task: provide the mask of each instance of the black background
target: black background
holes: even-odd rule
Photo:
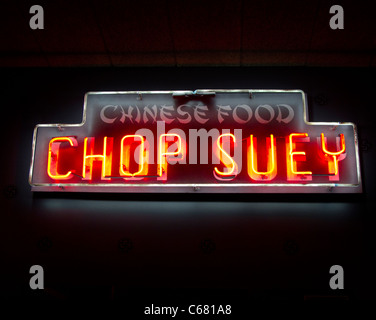
[[[173,1],[163,1],[161,18],[156,5],[131,5],[117,1],[100,2],[95,0],[78,2],[40,2],[46,9],[46,30],[31,31],[28,25],[30,1],[4,2],[0,45],[1,107],[1,169],[0,272],[2,277],[0,297],[20,300],[118,300],[129,310],[141,315],[146,305],[232,304],[238,314],[254,301],[313,302],[376,299],[375,253],[375,138],[374,125],[375,43],[372,10],[359,2],[345,1],[345,31],[335,34],[328,26],[330,1],[293,1],[269,3],[241,1],[203,2],[199,10],[210,11],[210,24],[198,14],[197,3],[180,7]],[[320,195],[183,194],[94,194],[32,193],[28,181],[33,130],[36,124],[81,122],[84,94],[90,91],[165,90],[214,89],[301,89],[307,93],[310,121],[350,121],[357,125],[360,142],[360,158],[364,193],[355,195],[324,194]],[[31,290],[29,268],[36,264],[44,267],[45,290]],[[344,290],[331,290],[329,268],[337,264],[344,268]],[[160,37],[169,30],[171,38]],[[230,24],[237,17],[241,23]]]

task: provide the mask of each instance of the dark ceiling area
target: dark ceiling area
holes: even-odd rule
[[[327,66],[350,67],[376,67],[375,6],[374,1],[337,1],[317,0],[249,1],[245,0],[213,1],[182,1],[162,0],[158,1],[84,0],[77,1],[57,0],[53,1],[1,0],[0,49],[0,67],[142,66]],[[36,4],[42,6],[44,11],[44,30],[32,30],[29,25],[30,18],[34,15],[29,13],[30,7]],[[344,10],[344,29],[332,30],[328,23],[333,14],[328,11],[333,4],[341,5]]]

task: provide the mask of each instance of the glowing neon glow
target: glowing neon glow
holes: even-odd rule
[[[355,124],[348,122],[310,122],[306,94],[300,90],[263,90],[255,89],[199,90],[124,91],[90,92],[84,96],[84,107],[80,123],[63,124],[60,120],[50,124],[37,124],[34,129],[29,176],[29,182],[33,191],[128,193],[253,193],[362,193],[361,168],[361,158],[359,154],[359,139]]]
[[[219,171],[217,167],[214,168],[215,173],[221,176],[230,176],[234,175],[236,167],[236,163],[227,152],[223,149],[221,144],[220,141],[222,137],[224,137],[228,136],[232,138],[235,145],[236,139],[234,135],[230,133],[226,133],[220,135],[217,140],[217,146],[219,150],[220,158],[220,160],[225,166],[228,171],[226,172]],[[222,154],[226,155],[231,164],[230,166],[226,163],[223,161]]]
[[[72,137],[55,137],[57,138],[52,138],[49,143],[48,155],[47,168],[47,173],[50,178],[58,180],[64,180],[69,179],[73,177],[72,172],[73,171],[69,171],[65,174],[59,174],[57,171],[58,162],[59,156],[59,148],[61,143],[64,142],[69,142],[71,147],[77,147],[78,144],[76,139]]]
[[[343,134],[340,134],[340,150],[335,152],[328,151],[326,145],[326,138],[322,132],[321,135],[321,147],[326,157],[330,156],[333,157],[333,162],[329,161],[329,173],[334,174],[336,177],[338,173],[338,162],[341,155],[345,153],[346,149],[345,143],[345,139]]]
[[[148,167],[143,164],[146,162],[145,158],[147,158],[147,152],[145,149],[145,140],[143,136],[139,135],[125,135],[121,140],[120,163],[120,174],[124,176],[132,177],[140,175],[144,176],[147,175]],[[129,169],[130,163],[130,146],[128,143],[124,148],[124,140],[129,138],[133,138],[133,142],[136,138],[140,139],[139,154],[139,161],[138,159],[139,170],[134,173],[130,173]],[[125,151],[125,162],[124,159],[124,149]]]
[[[270,148],[269,146],[267,153],[267,171],[258,171],[257,168],[258,167],[257,162],[257,138],[254,138],[253,135],[250,135],[250,145],[248,148],[248,173],[251,178],[255,180],[271,180],[275,177],[277,173],[276,158],[276,150],[275,139],[272,133],[268,139],[267,137],[267,144],[269,140]]]
[[[167,174],[167,164],[165,160],[167,156],[175,156],[179,155],[182,151],[182,143],[180,135],[174,133],[170,133],[168,134],[164,134],[160,135],[159,140],[159,147],[158,168],[158,173],[159,177],[163,177],[162,176]],[[173,152],[168,152],[167,149],[167,143],[165,143],[164,138],[167,137],[175,137],[179,140],[177,142],[178,148],[177,146],[177,151]]]
[[[113,138],[104,137],[103,148],[103,154],[94,154],[94,144],[95,138],[91,137],[85,137],[84,142],[84,151],[83,158],[82,175],[83,179],[87,180],[91,180],[92,176],[93,162],[96,161],[102,161],[101,180],[109,180],[111,175],[112,150],[113,144]],[[88,148],[90,153],[88,156]]]
[[[291,133],[289,136],[289,150],[287,158],[287,171],[288,179],[291,180],[297,180],[304,179],[306,180],[311,179],[312,173],[311,171],[297,171],[297,161],[303,161],[305,160],[306,152],[302,151],[294,151],[295,145],[294,141],[293,143],[293,138],[309,138],[307,133]],[[295,161],[294,157],[298,156],[299,158]]]

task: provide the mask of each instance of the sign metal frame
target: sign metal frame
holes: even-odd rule
[[[32,145],[32,155],[29,174],[29,182],[32,191],[40,191],[44,192],[57,191],[69,192],[134,193],[247,193],[362,193],[362,187],[357,130],[355,124],[350,122],[310,122],[308,119],[308,109],[305,93],[301,90],[247,89],[232,90],[220,89],[202,89],[204,90],[188,91],[177,90],[165,91],[119,91],[97,92],[89,92],[85,94],[82,122],[78,124],[37,124],[34,130]],[[322,183],[259,183],[255,184],[249,183],[177,183],[172,184],[170,183],[161,184],[155,183],[146,184],[128,183],[93,183],[89,184],[81,183],[33,183],[33,177],[37,137],[38,128],[53,127],[59,130],[84,126],[86,122],[87,104],[88,96],[91,95],[122,94],[120,95],[133,94],[143,95],[152,94],[191,95],[200,94],[229,93],[249,93],[250,95],[260,93],[285,93],[287,92],[300,93],[302,97],[303,111],[303,120],[306,125],[313,126],[318,126],[322,125],[335,127],[347,125],[353,127],[354,136],[356,169],[358,181],[354,184],[338,183],[334,182]]]

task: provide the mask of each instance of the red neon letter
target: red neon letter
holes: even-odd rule
[[[275,177],[277,173],[276,158],[276,151],[275,140],[273,134],[271,134],[270,137],[265,140],[270,141],[270,147],[267,152],[267,171],[263,172],[257,170],[258,167],[257,162],[257,138],[253,138],[253,135],[250,136],[250,145],[248,148],[248,173],[251,178],[255,180],[271,180]]]
[[[225,172],[219,171],[217,167],[214,168],[214,171],[217,175],[226,177],[230,176],[234,176],[237,175],[237,167],[236,163],[231,157],[222,147],[220,140],[223,137],[230,136],[233,140],[234,144],[236,143],[236,139],[234,135],[230,133],[225,133],[227,134],[222,134],[218,137],[217,141],[217,145],[219,150],[219,156],[220,160],[225,166],[227,171]],[[227,158],[227,160],[223,159],[222,154],[224,154]]]
[[[340,160],[342,153],[345,157],[345,152],[346,148],[345,143],[345,139],[343,134],[340,134],[340,150],[336,152],[331,152],[327,150],[326,143],[326,138],[322,132],[321,135],[321,148],[329,162],[328,161],[329,173],[335,176],[329,178],[336,178],[330,180],[337,180],[339,179],[338,172],[338,161],[343,159],[344,158],[343,156]],[[332,157],[333,161],[329,161],[329,156]]]
[[[293,143],[293,139],[294,137],[301,138],[305,138],[309,139],[308,134],[306,133],[293,133],[289,135],[289,139],[287,159],[287,172],[288,180],[311,180],[312,178],[312,172],[310,171],[297,171],[297,166],[296,161],[305,161],[306,152],[302,151],[294,151],[295,149],[295,143]],[[294,157],[296,156],[298,157],[295,161]]]
[[[49,143],[48,157],[47,168],[47,172],[48,176],[52,178],[52,179],[61,180],[69,179],[73,177],[72,173],[73,172],[69,171],[65,174],[59,174],[57,171],[59,151],[60,144],[63,142],[69,142],[71,147],[72,146],[77,147],[78,144],[76,139],[72,137],[55,137],[57,138],[52,138]]]
[[[159,140],[159,146],[158,167],[158,180],[167,180],[167,169],[166,156],[175,156],[179,155],[182,151],[182,143],[181,138],[178,134],[172,133],[168,134],[161,134]],[[164,137],[175,137],[178,139],[177,144],[177,151],[173,152],[169,152],[167,151],[168,147],[166,142],[165,141]]]
[[[85,137],[84,142],[84,148],[83,163],[82,176],[84,180],[91,180],[92,176],[93,162],[96,161],[102,161],[101,180],[109,180],[111,175],[111,166],[112,156],[113,142],[113,138],[104,137],[103,154],[94,154],[94,144],[95,138],[91,137]]]
[[[140,175],[141,176],[147,176],[148,168],[146,160],[148,156],[148,152],[145,149],[145,140],[143,136],[139,135],[127,135],[122,138],[121,142],[120,163],[120,175],[125,176],[132,177]],[[130,173],[129,169],[130,163],[130,144],[124,145],[124,140],[129,138],[134,138],[130,141],[132,141],[136,138],[140,139],[139,153],[139,157],[138,161],[139,169],[136,173]],[[125,162],[124,159],[124,148],[125,150]],[[146,161],[146,167],[144,164]]]

